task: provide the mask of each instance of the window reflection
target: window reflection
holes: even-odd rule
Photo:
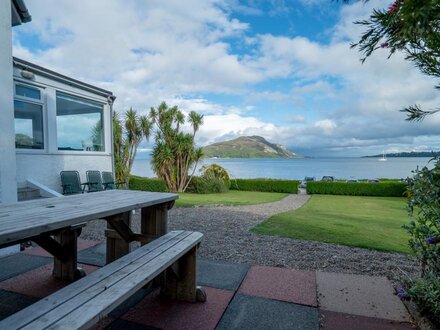
[[[78,97],[59,92],[57,92],[57,126],[58,150],[85,151],[104,151],[103,116],[103,105],[99,103]]]

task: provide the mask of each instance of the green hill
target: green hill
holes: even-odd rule
[[[287,150],[283,145],[270,143],[262,137],[258,136],[243,136],[232,140],[216,143],[209,145],[203,148],[206,157],[231,158],[301,158],[303,157]]]

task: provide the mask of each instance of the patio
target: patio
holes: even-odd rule
[[[143,289],[111,313],[94,328],[127,329],[265,329],[271,328],[286,329],[411,329],[415,327],[404,305],[395,295],[391,283],[384,277],[356,275],[315,271],[305,271],[274,267],[240,264],[198,257],[198,284],[204,287],[208,296],[207,303],[188,303],[172,301],[160,297],[155,289]],[[52,278],[53,259],[41,248],[35,247],[15,255],[3,258],[0,273],[0,320],[48,295],[66,285],[65,281]],[[97,241],[78,240],[78,260],[87,274],[93,272],[105,263],[105,244]]]

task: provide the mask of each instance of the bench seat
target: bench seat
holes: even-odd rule
[[[172,231],[167,234],[105,266],[91,274],[71,284],[0,322],[0,329],[79,329],[89,327],[104,317],[120,304],[164,271],[166,276],[164,292],[172,298],[195,301],[196,297],[195,276],[195,259],[197,247],[203,236],[200,232],[178,231]]]

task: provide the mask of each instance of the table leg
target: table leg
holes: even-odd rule
[[[130,246],[130,241],[127,236],[125,240],[114,228],[108,220],[107,224],[107,228],[105,232],[106,238],[106,264],[110,263],[119,258],[127,254],[131,251]],[[111,219],[115,221],[115,223],[119,222],[123,222],[124,226],[131,227],[132,216],[132,212],[130,211],[112,217]]]
[[[54,239],[60,245],[62,252],[63,259],[54,256],[54,263],[53,276],[56,278],[71,281],[77,280],[85,275],[84,271],[80,268],[77,267],[77,239],[80,233],[81,233],[81,229],[67,229],[61,231],[54,235]]]
[[[152,206],[141,209],[141,234],[148,238],[146,241],[142,242],[142,246],[153,240],[167,233],[168,229],[167,230],[168,211],[174,204],[174,202],[170,203],[166,203]]]

